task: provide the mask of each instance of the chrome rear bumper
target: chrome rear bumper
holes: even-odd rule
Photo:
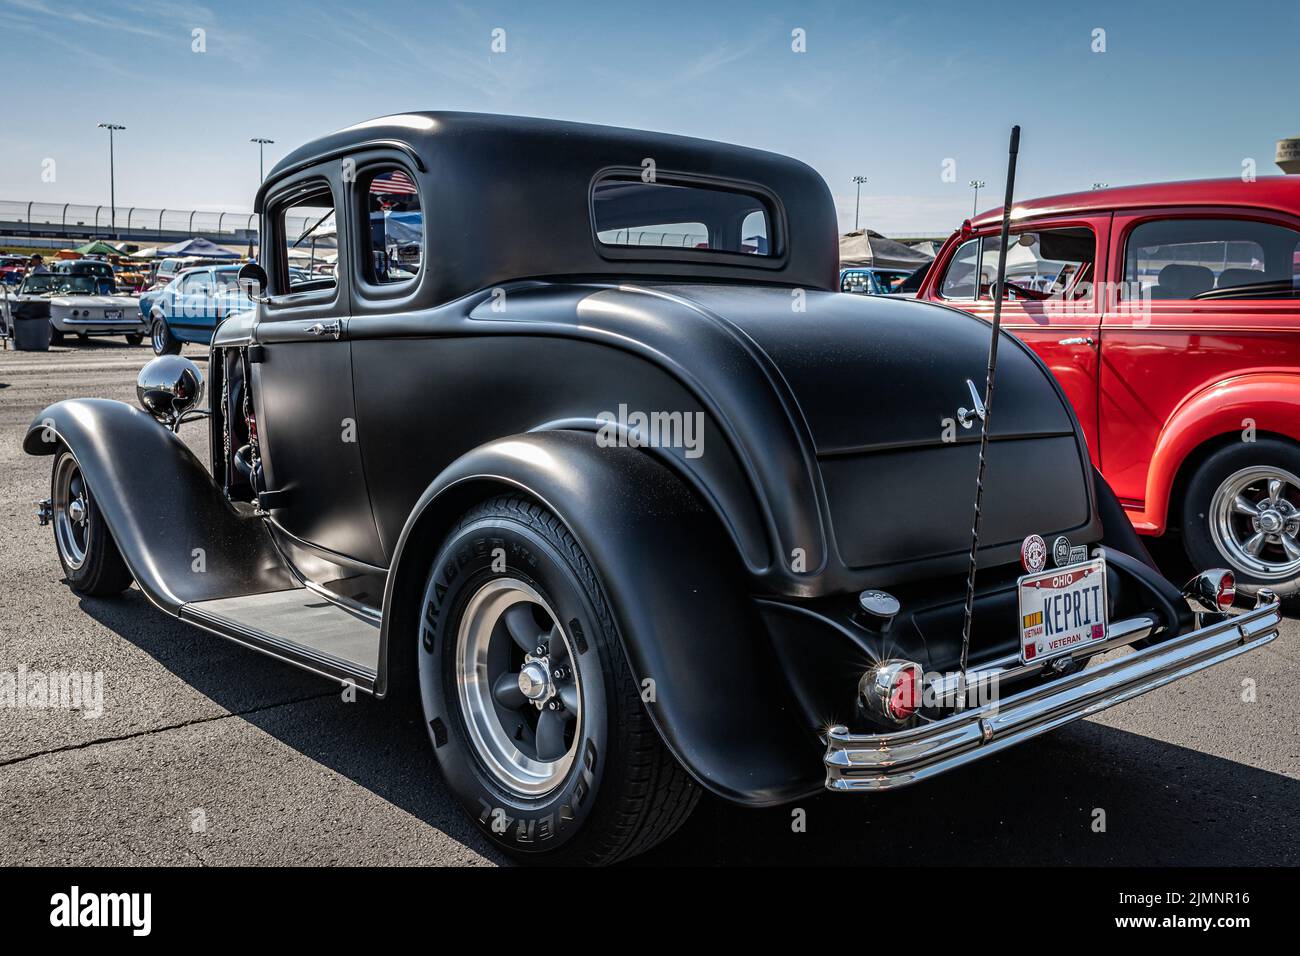
[[[1168,639],[1154,645],[977,708],[906,730],[876,734],[853,734],[844,726],[833,726],[827,733],[826,788],[837,791],[877,791],[897,788],[932,777],[1147,692],[1264,645],[1278,636],[1281,617],[1280,602],[1271,592],[1261,591],[1255,609]]]

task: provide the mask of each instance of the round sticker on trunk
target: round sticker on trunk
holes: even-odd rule
[[[1071,547],[1071,543],[1067,536],[1061,535],[1054,539],[1052,549],[1054,564],[1060,568],[1070,563]]]
[[[1028,572],[1035,573],[1043,570],[1046,564],[1047,554],[1047,547],[1043,538],[1037,534],[1032,534],[1024,539],[1021,549],[1021,559],[1023,568]]]

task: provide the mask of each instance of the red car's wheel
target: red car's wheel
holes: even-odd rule
[[[1236,573],[1238,588],[1250,594],[1264,586],[1284,597],[1300,594],[1300,448],[1276,439],[1261,439],[1255,442],[1234,444],[1217,451],[1204,462],[1189,483],[1183,509],[1183,537],[1186,551],[1195,568],[1228,567]]]

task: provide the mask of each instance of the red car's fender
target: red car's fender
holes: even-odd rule
[[[1166,530],[1171,491],[1176,476],[1189,455],[1208,440],[1235,433],[1246,440],[1257,433],[1275,433],[1300,441],[1300,373],[1270,371],[1239,375],[1221,381],[1189,396],[1170,416],[1158,437],[1147,476],[1145,514],[1131,513],[1135,526],[1143,533],[1160,535]]]

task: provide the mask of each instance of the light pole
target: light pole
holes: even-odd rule
[[[259,145],[259,181],[264,180],[264,163],[263,159],[264,155],[264,146],[268,144],[272,144],[276,141],[266,138],[256,137],[249,140]]]
[[[859,227],[860,193],[861,191],[861,185],[866,183],[868,180],[866,176],[856,175],[851,178],[856,185],[855,214],[855,223],[854,232],[858,231]]]
[[[978,210],[978,194],[979,190],[987,185],[985,181],[972,179],[968,184],[974,191],[974,196],[972,214],[972,218],[976,217]]]
[[[122,131],[127,128],[123,125],[111,123],[98,123],[97,128],[108,129],[110,138],[110,217],[111,223],[110,228],[111,238],[117,239],[115,225],[115,181],[114,158],[114,139],[113,135],[115,131]]]

